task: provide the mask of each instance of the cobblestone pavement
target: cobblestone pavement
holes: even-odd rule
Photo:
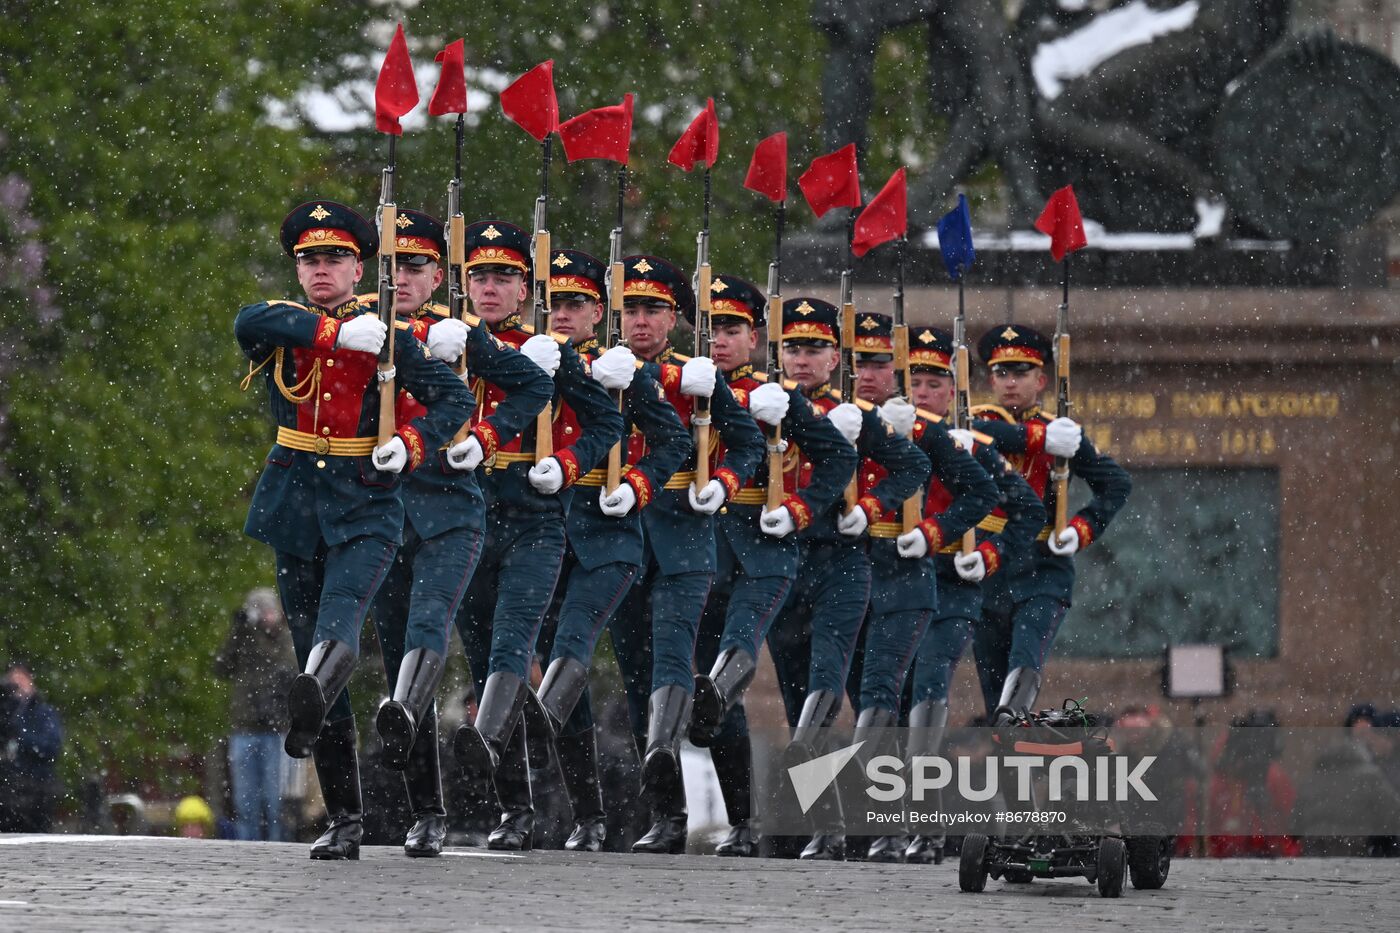
[[[1372,931],[1391,925],[1400,913],[1400,874],[1394,861],[1346,859],[1176,861],[1164,890],[1128,891],[1118,900],[1102,900],[1084,880],[1039,881],[1018,887],[991,880],[980,896],[958,892],[955,861],[936,866],[805,863],[775,860],[727,860],[703,856],[643,856],[538,852],[521,856],[453,848],[438,860],[409,860],[396,848],[366,848],[359,863],[309,862],[305,845],[104,837],[0,836],[0,930],[146,931],[384,930],[407,921],[423,931],[467,927],[616,931],[649,921],[652,928],[728,928],[811,930],[877,928],[962,931],[969,929],[1089,930]]]

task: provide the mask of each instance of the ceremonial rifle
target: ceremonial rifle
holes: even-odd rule
[[[767,327],[767,367],[770,380],[782,387],[781,346],[783,307],[781,295],[781,255],[782,239],[785,223],[785,200],[779,202],[776,209],[774,258],[769,268],[766,323]],[[768,468],[766,510],[771,512],[781,507],[785,496],[782,427],[781,422],[771,426],[767,436]]]
[[[552,154],[553,133],[548,133],[542,141],[541,191],[534,206],[534,231],[531,253],[531,265],[533,277],[533,307],[532,324],[537,335],[550,333],[551,295],[549,268],[551,247],[550,232],[545,228],[549,193],[549,173]],[[552,401],[545,405],[537,418],[536,430],[535,463],[539,463],[553,455],[553,409]]]
[[[709,244],[711,201],[711,185],[710,168],[706,167],[703,178],[704,191],[702,227],[697,236],[697,256],[693,284],[696,306],[694,353],[696,357],[709,356],[711,340],[711,268],[709,262]],[[711,399],[707,396],[696,396],[693,401],[691,420],[694,435],[696,458],[695,490],[702,490],[710,481],[709,453],[711,445]]]
[[[609,267],[607,279],[607,307],[605,316],[604,343],[609,348],[621,344],[621,329],[624,300],[624,269],[622,259],[622,244],[625,196],[627,185],[627,164],[619,165],[615,225],[610,234]],[[623,441],[621,440],[609,450],[606,468],[606,487],[609,494],[621,485],[621,470]],[[614,390],[613,395],[620,412],[623,406],[623,390]]]
[[[912,376],[909,357],[909,340],[908,327],[905,321],[904,298],[904,266],[907,238],[907,234],[901,234],[897,242],[896,283],[893,299],[893,333],[894,365],[897,382],[897,394],[907,400],[912,398]],[[917,526],[921,518],[925,499],[924,490],[920,488],[902,504],[902,532],[907,533]]]
[[[379,414],[377,445],[382,447],[394,437],[396,429],[395,413],[396,399],[394,356],[395,330],[397,209],[394,200],[394,177],[396,157],[396,136],[390,134],[388,162],[382,171],[381,192],[377,213],[380,240],[378,298],[379,317],[388,330],[378,356]]]
[[[855,339],[854,274],[852,254],[849,248],[854,239],[854,228],[857,210],[852,208],[848,220],[848,238],[847,263],[842,272],[840,286],[840,394],[843,402],[853,402],[855,397],[855,366],[854,351]],[[859,466],[845,489],[844,497],[847,513],[854,509],[859,497],[858,484]]]
[[[958,285],[958,309],[953,328],[954,370],[954,391],[951,420],[954,428],[969,429],[971,424],[970,399],[969,351],[966,341],[965,301],[964,280],[959,266]],[[962,552],[969,555],[976,547],[976,529],[970,529],[963,535]]]
[[[1069,418],[1071,413],[1070,390],[1070,337],[1068,324],[1069,304],[1069,254],[1065,255],[1063,262],[1063,287],[1062,300],[1057,310],[1057,320],[1055,336],[1055,371],[1057,406],[1056,410],[1058,418]],[[1054,457],[1051,475],[1055,485],[1056,500],[1054,533],[1057,539],[1067,526],[1069,463],[1066,457]]]

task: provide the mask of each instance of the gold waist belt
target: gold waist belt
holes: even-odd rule
[[[533,463],[536,455],[532,452],[504,451],[498,450],[491,461],[494,466],[501,466],[516,463],[520,463],[524,462]]]
[[[585,474],[576,481],[575,485],[591,487],[601,487],[605,484],[607,477],[607,467],[599,467]],[[620,475],[628,470],[630,465],[623,465],[620,469]]]
[[[889,539],[897,538],[904,533],[902,522],[879,522],[869,526],[868,532],[872,538]]]
[[[366,456],[372,454],[378,440],[373,437],[342,438],[319,436],[279,425],[275,443],[296,450],[331,456]]]
[[[674,474],[665,484],[664,488],[670,490],[678,490],[685,489],[694,483],[696,475],[694,471],[685,471]]]
[[[977,528],[995,534],[1003,532],[1008,520],[1000,516],[989,515],[977,524]],[[960,541],[945,546],[938,551],[943,554],[956,554],[961,552],[962,545]]]
[[[766,488],[747,487],[740,490],[731,501],[735,504],[766,506],[768,493]]]

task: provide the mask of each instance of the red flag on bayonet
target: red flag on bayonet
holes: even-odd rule
[[[807,170],[799,177],[798,184],[809,205],[819,218],[835,207],[858,208],[862,204],[855,144],[848,145],[830,154],[814,159]]]
[[[1079,207],[1072,186],[1065,186],[1054,193],[1034,225],[1037,230],[1051,237],[1050,250],[1054,259],[1060,262],[1069,253],[1085,247],[1087,243]]]
[[[438,82],[429,102],[429,115],[464,114],[467,110],[467,91],[465,79],[465,65],[464,40],[460,39],[447,46],[435,56],[435,61],[442,63]]]
[[[719,125],[712,98],[708,98],[706,106],[694,119],[678,140],[668,155],[669,162],[688,172],[692,170],[697,162],[703,162],[706,168],[711,168],[717,159],[719,144]]]
[[[863,210],[855,222],[851,249],[856,256],[862,256],[873,248],[907,233],[907,188],[905,168],[901,167],[891,177],[882,189]]]
[[[500,101],[504,114],[537,140],[541,141],[558,129],[558,107],[552,74],[553,60],[547,60],[519,77],[501,92]]]
[[[402,24],[397,27],[378,76],[375,93],[376,127],[380,132],[402,136],[402,127],[398,120],[417,105],[419,96]]]
[[[633,109],[633,94],[626,93],[622,104],[593,109],[559,124],[558,133],[568,162],[584,159],[605,159],[627,164],[629,156]]]
[[[756,145],[744,183],[745,188],[765,196],[777,203],[786,199],[787,149],[786,132],[779,132],[762,140]]]

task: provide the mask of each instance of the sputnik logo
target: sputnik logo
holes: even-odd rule
[[[836,780],[842,770],[866,742],[862,741],[849,746],[789,768],[788,775],[797,797],[802,813],[806,814],[822,795]]]

